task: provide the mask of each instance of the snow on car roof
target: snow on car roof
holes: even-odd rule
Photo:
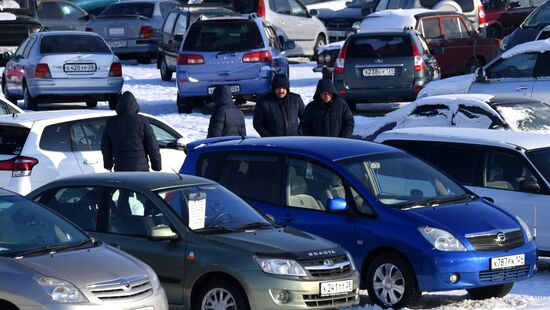
[[[376,12],[369,14],[366,18],[362,20],[358,31],[366,31],[370,29],[399,29],[401,30],[406,27],[410,27],[415,28],[417,22],[415,16],[422,13],[432,12],[435,10],[423,9],[396,9],[392,10],[387,10]]]
[[[430,96],[449,94],[461,94],[468,93],[471,85],[475,79],[475,74],[468,74],[437,80],[432,81],[423,88],[418,94],[418,98],[422,98]]]
[[[525,53],[534,52],[538,52],[542,53],[550,51],[550,39],[543,40],[533,41],[521,44],[520,44],[502,53],[501,58],[509,58],[516,55]]]

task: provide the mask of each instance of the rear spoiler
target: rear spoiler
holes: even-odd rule
[[[252,138],[254,137],[242,136],[223,136],[225,137],[220,137],[210,138],[199,140],[194,141],[187,144],[186,147],[187,152],[189,152],[202,147],[212,144],[229,141],[235,140],[239,140],[242,141],[248,138]]]

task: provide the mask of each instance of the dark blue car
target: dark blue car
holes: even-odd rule
[[[258,208],[274,217],[279,224],[293,226],[337,242],[350,251],[361,274],[363,288],[367,288],[370,299],[382,306],[403,307],[416,302],[423,291],[437,291],[466,289],[473,298],[480,299],[505,296],[511,289],[514,282],[532,277],[536,270],[537,256],[535,243],[523,221],[473,194],[427,163],[392,147],[351,139],[312,137],[249,138],[225,137],[198,141],[188,144],[188,153],[181,172],[203,176],[217,181],[248,200]]]
[[[550,1],[547,1],[542,4],[529,15],[518,28],[517,28],[509,35],[503,38],[502,43],[502,50],[507,50],[519,44],[535,40],[537,36],[546,26],[550,25]],[[543,38],[547,38],[546,36]]]

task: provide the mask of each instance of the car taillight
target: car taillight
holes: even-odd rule
[[[265,9],[265,5],[264,0],[259,0],[258,7],[258,16],[259,16],[265,19],[266,12]]]
[[[12,176],[15,177],[26,176],[30,175],[33,167],[38,163],[37,159],[31,157],[21,156],[17,156],[9,160],[0,161],[0,170],[5,171],[12,171]]]
[[[93,29],[88,27],[86,27],[85,30],[87,32],[93,32]]]
[[[111,64],[109,75],[111,77],[121,77],[122,75],[122,68],[120,63],[116,63],[116,62]]]
[[[272,59],[269,51],[265,50],[261,51],[244,54],[242,58],[242,62],[244,63],[265,62],[270,62]]]
[[[51,76],[48,64],[46,64],[40,63],[36,65],[35,70],[35,77],[38,78],[51,78]]]
[[[335,63],[335,72],[339,74],[344,74],[345,70],[344,72],[345,59],[347,50],[347,46],[343,46],[340,51]]]
[[[204,57],[201,55],[187,54],[179,54],[177,62],[178,65],[195,65],[204,64],[205,62]]]
[[[412,44],[412,48],[414,59],[414,71],[416,72],[423,71],[426,67],[425,63],[416,45]]]
[[[486,22],[486,17],[485,13],[484,8],[481,4],[481,6],[478,6],[478,15],[479,25],[480,27],[484,25]]]
[[[149,38],[154,37],[154,33],[152,27],[150,26],[142,26],[140,30],[140,34],[139,37],[142,38]]]

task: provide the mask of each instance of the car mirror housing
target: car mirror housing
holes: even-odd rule
[[[327,209],[330,211],[344,211],[348,210],[348,206],[346,200],[342,198],[332,198],[328,200],[327,205]]]
[[[147,236],[149,240],[159,241],[162,240],[175,240],[179,239],[179,237],[170,227],[161,224],[161,225],[156,226],[152,227],[148,230]]]
[[[540,193],[543,191],[542,190],[540,186],[536,180],[524,180],[519,183],[519,187],[520,191],[524,192],[535,193]]]
[[[486,72],[484,68],[482,67],[480,67],[475,70],[475,77],[476,81],[480,82],[485,81],[487,77],[486,76]]]
[[[316,9],[313,9],[309,10],[309,15],[312,16],[317,16],[319,15],[319,11]]]

